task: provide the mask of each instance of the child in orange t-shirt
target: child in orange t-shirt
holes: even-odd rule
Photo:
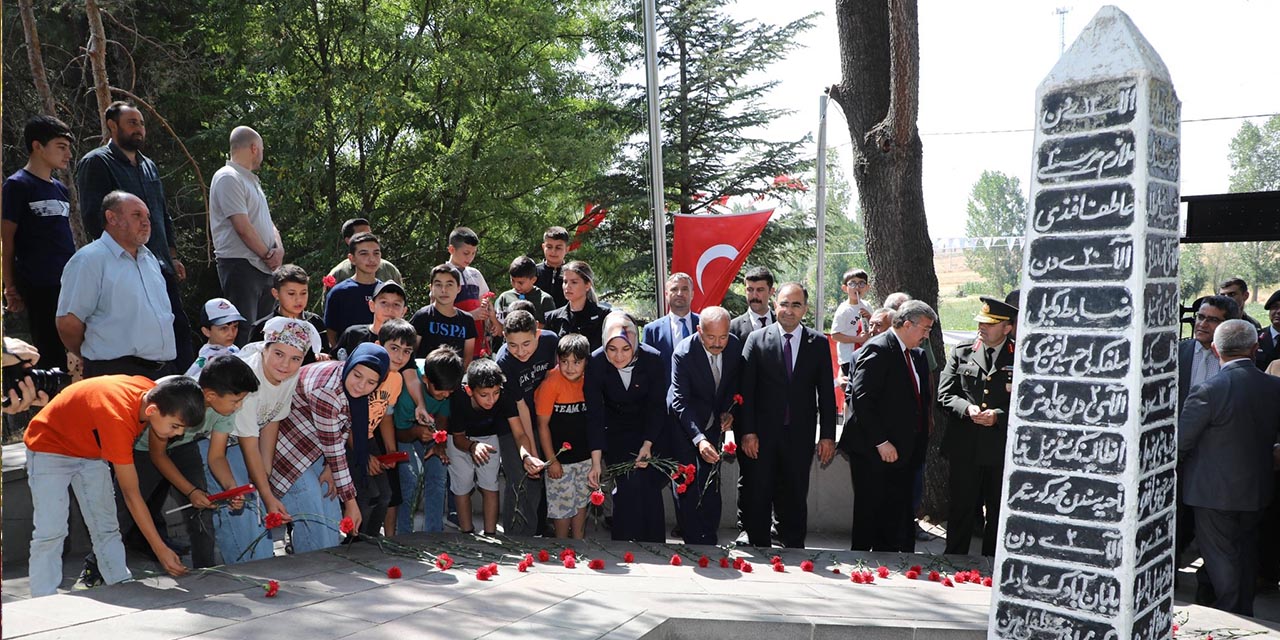
[[[541,446],[548,455],[546,470],[547,515],[553,522],[556,538],[583,538],[588,505],[592,489],[599,486],[602,452],[590,449],[587,436],[587,418],[583,387],[583,376],[590,353],[589,340],[580,334],[569,334],[560,338],[557,348],[558,368],[551,371],[535,392],[536,415]]]
[[[118,522],[109,462],[131,515],[167,573],[177,577],[188,571],[177,555],[163,543],[139,489],[133,451],[134,442],[147,426],[162,439],[181,435],[185,427],[201,425],[205,415],[204,395],[197,381],[175,375],[156,382],[141,376],[112,375],[88,379],[68,386],[32,419],[26,431],[28,485],[32,496],[34,529],[30,549],[29,572],[32,597],[55,594],[62,580],[62,548],[68,529],[69,502],[68,485],[74,490],[91,537],[101,574],[108,585],[130,579]]]

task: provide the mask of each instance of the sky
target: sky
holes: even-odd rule
[[[985,0],[978,2],[919,0],[920,106],[918,125],[924,145],[924,200],[932,238],[964,236],[965,207],[971,187],[985,169],[1016,176],[1028,193],[1036,89],[1060,56],[1060,20],[1055,10],[1065,7],[1065,39],[1068,47],[1104,3],[1036,0]],[[1280,33],[1280,3],[1271,0],[1143,1],[1119,3],[1167,65],[1182,106],[1181,194],[1198,195],[1226,192],[1230,173],[1228,145],[1244,120],[1189,122],[1197,119],[1280,113]],[[786,140],[813,133],[815,157],[819,94],[841,77],[834,0],[738,0],[734,14],[779,25],[812,12],[822,12],[813,29],[802,36],[804,45],[768,71],[768,77],[782,79],[767,101],[795,112],[776,123],[768,133],[771,139]],[[828,114],[828,145],[837,148],[849,176],[849,133],[839,108],[832,102]],[[1024,130],[1012,133],[945,135],[950,133]],[[1266,118],[1251,119],[1260,125]]]

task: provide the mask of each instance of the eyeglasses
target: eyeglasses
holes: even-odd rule
[[[1198,313],[1194,316],[1196,323],[1218,324],[1224,322],[1225,319],[1211,316],[1207,316],[1202,313]]]
[[[854,287],[861,288],[869,286],[869,283],[865,281],[852,280],[845,283],[847,287],[848,286]]]

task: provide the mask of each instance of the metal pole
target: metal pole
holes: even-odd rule
[[[657,59],[656,0],[642,0],[645,35],[646,68],[648,100],[651,177],[651,191],[654,265],[657,317],[666,315],[664,285],[667,272],[667,260],[665,230],[666,220],[665,212],[661,130],[659,106],[659,80]]]
[[[825,93],[819,96],[819,121],[818,130],[816,184],[816,206],[817,282],[815,289],[815,330],[824,331],[825,275],[826,183],[826,118],[828,97]]]

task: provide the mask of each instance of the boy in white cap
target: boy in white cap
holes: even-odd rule
[[[231,302],[225,298],[214,298],[207,301],[201,309],[200,321],[201,331],[208,340],[200,349],[197,357],[184,375],[198,379],[199,373],[210,359],[217,356],[237,353],[239,349],[235,344],[240,324],[246,320]]]

